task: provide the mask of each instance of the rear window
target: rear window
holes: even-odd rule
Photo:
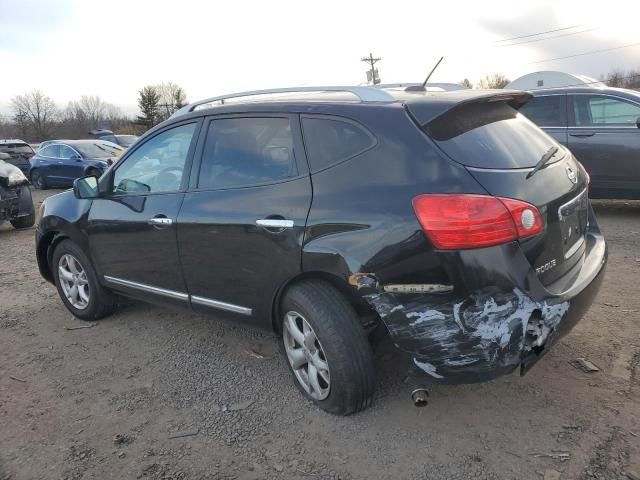
[[[28,144],[18,143],[10,144],[0,144],[0,152],[5,153],[16,153],[23,154],[21,153],[34,154],[33,150]]]
[[[447,155],[463,165],[480,168],[509,169],[534,167],[551,146],[558,145],[553,139],[516,110],[502,101],[495,103],[479,103],[464,105],[452,109],[435,119],[425,126],[425,131],[431,136]],[[564,154],[562,147],[556,155],[555,161],[559,160]]]
[[[354,123],[333,118],[319,117],[302,117],[302,124],[306,150],[312,173],[361,153],[375,145],[375,138],[362,127]]]

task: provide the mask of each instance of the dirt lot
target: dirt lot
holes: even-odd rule
[[[33,230],[17,231],[4,224],[0,229],[1,260],[0,265],[0,479],[51,479],[62,478],[243,479],[284,478],[309,479],[590,479],[631,478],[640,468],[640,203],[610,202],[597,204],[597,214],[610,246],[609,265],[603,289],[587,317],[524,378],[514,375],[487,384],[434,387],[429,407],[418,409],[412,407],[402,373],[385,347],[377,355],[380,386],[372,409],[346,419],[327,415],[303,400],[291,381],[276,338],[184,311],[174,311],[133,302],[91,328],[71,329],[86,324],[72,318],[59,301],[56,290],[39,277],[34,256]],[[583,356],[601,368],[597,373],[583,373],[568,362]],[[177,432],[195,435],[172,438]],[[45,196],[37,191],[37,202]]]

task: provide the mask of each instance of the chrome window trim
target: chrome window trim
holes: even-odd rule
[[[188,301],[189,295],[185,293],[175,291],[152,286],[124,279],[104,275],[104,279],[108,282],[118,285],[127,287],[150,293],[156,294],[180,300]]]
[[[241,314],[249,316],[253,315],[252,314],[252,309],[250,308],[237,305],[225,302],[215,300],[193,295],[191,295],[191,302],[201,305],[210,307]]]

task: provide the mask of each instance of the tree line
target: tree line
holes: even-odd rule
[[[0,116],[0,138],[18,138],[31,142],[40,142],[48,139],[61,138],[74,139],[87,137],[90,130],[101,128],[112,130],[117,134],[140,134],[166,119],[177,110],[186,104],[186,94],[183,88],[172,82],[168,82],[157,85],[147,85],[138,92],[138,104],[141,114],[135,118],[128,117],[116,106],[102,100],[99,96],[85,95],[76,100],[69,101],[65,108],[60,108],[53,99],[40,90],[36,90],[12,97],[10,104],[12,115],[8,117]]]

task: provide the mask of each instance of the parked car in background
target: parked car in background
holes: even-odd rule
[[[76,180],[73,190],[45,199],[36,235],[36,253],[42,276],[56,285],[62,302],[77,319],[94,320],[114,312],[119,294],[213,313],[274,331],[282,338],[283,351],[295,382],[306,397],[330,413],[349,414],[369,406],[376,381],[372,351],[375,340],[386,333],[428,382],[462,383],[489,380],[519,368],[523,374],[581,319],[592,303],[604,277],[607,248],[588,200],[587,175],[571,153],[516,111],[531,98],[526,92],[466,90],[443,92],[363,87],[307,87],[229,95],[191,104],[145,134],[99,179],[91,176]],[[284,102],[279,93],[291,93]]]
[[[10,154],[0,152],[0,224],[8,220],[16,228],[28,228],[34,225],[35,221],[35,215],[31,192],[28,179],[20,169],[7,161],[11,159]],[[4,256],[9,253],[3,252]]]
[[[89,134],[93,136],[93,138],[98,139],[105,140],[119,145],[125,148],[129,148],[139,137],[135,135],[119,135],[114,134],[111,130],[101,129],[90,130]]]
[[[640,199],[640,92],[617,88],[567,87],[532,91],[534,96],[520,111],[563,145],[567,146],[575,156],[584,166],[590,176],[590,197],[598,198]]]
[[[75,179],[87,175],[93,175],[100,176],[117,157],[113,150],[105,147],[104,142],[95,140],[66,140],[62,141],[53,141],[40,150],[31,158],[29,176],[34,187],[38,189],[45,189],[51,187],[70,187]]]
[[[0,153],[5,153],[9,155],[4,161],[17,167],[27,176],[30,167],[29,160],[35,153],[32,147],[27,143],[18,139],[0,139]]]

